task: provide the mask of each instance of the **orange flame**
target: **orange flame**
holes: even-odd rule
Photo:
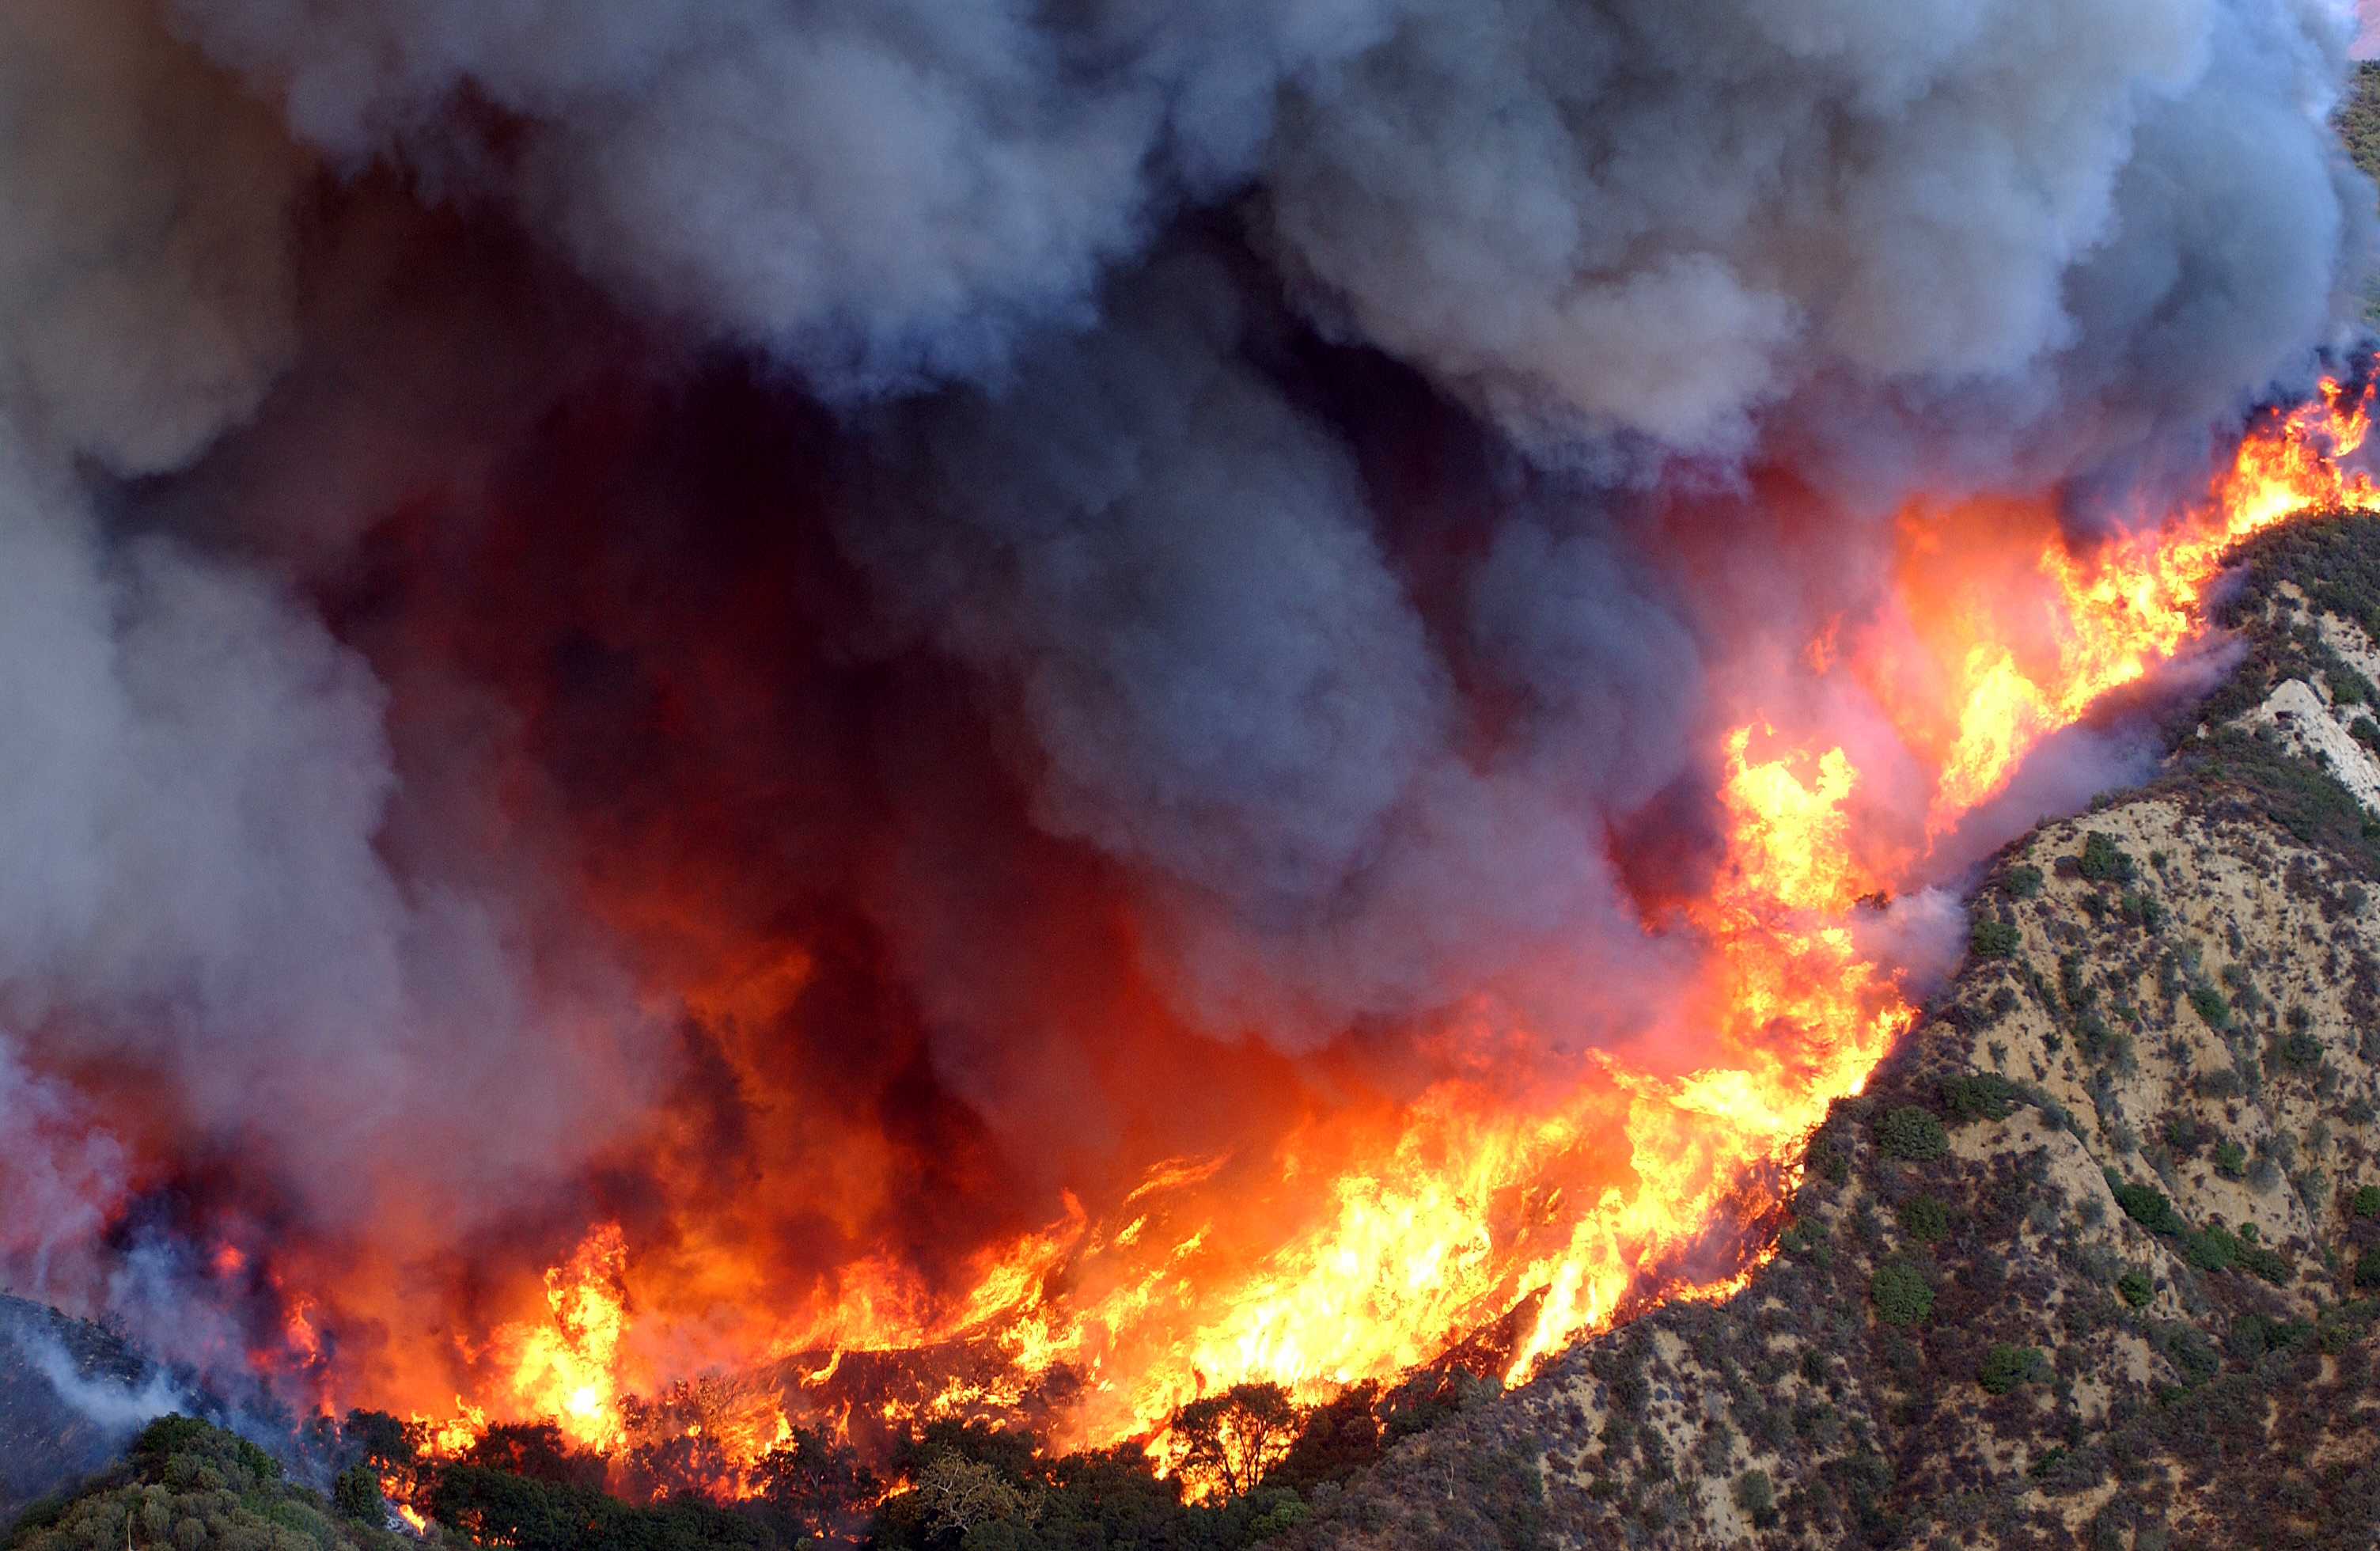
[[[2342,473],[2332,460],[2358,449],[2369,432],[2373,388],[2350,399],[2336,381],[2324,381],[2318,397],[2242,442],[2231,467],[2214,480],[2204,504],[2151,528],[2110,540],[2086,557],[2070,551],[2046,501],[1979,500],[1948,511],[1922,504],[1903,515],[1900,629],[1879,635],[1864,665],[1865,677],[1912,748],[1939,761],[1928,830],[1937,835],[2005,787],[2018,764],[2045,736],[2075,721],[2100,696],[2138,680],[2178,649],[2198,627],[2201,602],[2232,546],[2301,510],[2373,509],[2380,500],[2368,475]]]
[[[1388,1379],[1436,1355],[1451,1339],[1514,1315],[1498,1365],[1512,1380],[1567,1342],[1609,1325],[1648,1290],[1663,1297],[1725,1296],[1751,1274],[1740,1262],[1699,1280],[1662,1271],[1725,1214],[1748,1212],[1747,1181],[1779,1204],[1794,1184],[1785,1164],[1837,1097],[1855,1093],[1913,1014],[1898,984],[1859,944],[1860,896],[1888,879],[1862,877],[1848,809],[1864,774],[1832,738],[1793,746],[1755,717],[1722,739],[1729,848],[1716,885],[1687,915],[1706,964],[1702,986],[1668,1031],[1711,1058],[1697,1071],[1667,1073],[1606,1051],[1581,1058],[1562,1090],[1518,1098],[1476,1078],[1443,1079],[1400,1104],[1309,1121],[1265,1160],[1174,1159],[1155,1167],[1107,1220],[1067,1195],[1063,1218],[984,1259],[961,1297],[939,1301],[892,1255],[844,1267],[832,1301],[788,1313],[764,1355],[791,1361],[800,1391],[823,1394],[851,1354],[964,1349],[997,1358],[992,1369],[952,1362],[928,1389],[873,1401],[888,1423],[1009,1408],[1062,1363],[1082,1378],[1070,1443],[1149,1438],[1167,1460],[1166,1423],[1184,1401],[1240,1382],[1271,1381],[1309,1400],[1359,1379]],[[2302,508],[2380,505],[2371,480],[2333,467],[2368,431],[2371,400],[2325,382],[2319,399],[2246,440],[2202,507],[2077,556],[2045,501],[1982,501],[1903,514],[1897,605],[1858,645],[1828,634],[1802,656],[1815,673],[1846,673],[1864,685],[1931,777],[1930,837],[2003,789],[2023,756],[2110,690],[2141,678],[2199,628],[2199,606],[2229,546]],[[640,1380],[628,1314],[633,1274],[620,1227],[604,1222],[545,1278],[552,1321],[504,1327],[492,1340],[516,1414],[553,1417],[577,1443],[609,1450],[624,1441],[621,1399]],[[791,1434],[781,1396],[756,1389],[714,1395],[685,1431],[716,1444],[735,1483]],[[467,1448],[488,1415],[457,1400],[463,1414],[434,1430],[433,1454]]]
[[[570,1440],[588,1448],[609,1450],[621,1441],[616,1362],[626,1319],[625,1290],[626,1254],[623,1231],[615,1222],[592,1228],[567,1263],[545,1273],[546,1299],[552,1315],[551,1323],[507,1325],[496,1332],[495,1346],[510,1357],[512,1394],[525,1414],[552,1418]]]

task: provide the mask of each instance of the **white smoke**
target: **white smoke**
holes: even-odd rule
[[[62,1249],[78,1249],[96,1237],[123,1200],[128,1185],[128,1162],[123,1145],[100,1121],[86,1100],[67,1085],[27,1071],[9,1040],[0,1037],[0,1196],[8,1206],[0,1216],[0,1282],[38,1299],[51,1293],[52,1258]]]
[[[106,1433],[127,1436],[157,1416],[198,1412],[199,1406],[162,1372],[150,1368],[137,1384],[111,1375],[86,1375],[54,1333],[30,1328],[28,1321],[0,1322],[0,1337],[12,1342],[29,1363],[48,1383],[59,1400]]]
[[[1096,7],[1077,28],[1056,30],[1015,0],[892,0],[836,8],[716,0],[643,4],[301,4],[295,0],[174,0],[175,18],[189,35],[282,103],[295,134],[348,167],[397,153],[437,185],[483,188],[505,199],[628,297],[708,330],[768,345],[829,392],[874,395],[945,376],[997,373],[1029,333],[1053,322],[1086,328],[1102,272],[1140,247],[1181,179],[1208,188],[1245,176],[1258,150],[1280,80],[1380,36],[1388,4],[1352,0],[1174,9],[1141,4]],[[475,102],[523,120],[525,142],[502,155],[486,149],[469,108]]]
[[[267,114],[167,35],[148,6],[102,0],[67,7],[12,2],[0,12],[0,403],[18,432],[56,452],[91,456],[120,471],[141,472],[180,466],[254,407],[296,345],[290,315],[292,204],[308,162]]]

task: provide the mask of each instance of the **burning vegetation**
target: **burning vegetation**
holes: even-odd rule
[[[1809,1136],[1840,1097],[1857,1093],[1915,1011],[1859,936],[1906,876],[1863,867],[1849,815],[1863,775],[1841,747],[1794,742],[1763,721],[1725,736],[1726,860],[1670,930],[1698,945],[1706,988],[1682,1016],[1707,1019],[1725,1060],[1671,1075],[1599,1051],[1571,1088],[1524,1104],[1474,1078],[1430,1084],[1394,1116],[1309,1121],[1282,1141],[1265,1194],[1303,1205],[1278,1242],[1257,1249],[1214,1241],[1251,1174],[1220,1157],[1160,1164],[1099,1217],[1085,1208],[990,1251],[955,1292],[935,1300],[885,1267],[856,1266],[832,1305],[776,1309],[779,1333],[732,1365],[656,1386],[637,1366],[636,1326],[678,1318],[664,1250],[641,1265],[620,1221],[599,1221],[542,1278],[542,1310],[491,1329],[470,1358],[485,1378],[475,1398],[400,1419],[359,1410],[322,1439],[343,1492],[422,1528],[434,1518],[492,1545],[632,1544],[653,1530],[609,1494],[662,1504],[706,1544],[872,1532],[880,1545],[927,1545],[982,1523],[1102,1523],[1123,1511],[1174,1525],[1183,1544],[1234,1545],[1294,1524],[1318,1485],[1345,1483],[1395,1442],[1528,1376],[1548,1356],[1651,1303],[1726,1297],[1764,1260]],[[1865,684],[1949,684],[1957,721],[1907,734],[1941,758],[1925,828],[1940,835],[2000,790],[2029,749],[2188,646],[2229,549],[2300,510],[2369,505],[2371,487],[2336,465],[2365,434],[2372,392],[2326,382],[2316,398],[2263,420],[2199,507],[2080,555],[2046,512],[1903,527],[2006,552],[2027,519],[2039,546],[2022,569],[1931,547],[1904,558],[1912,615],[1961,619],[1959,631],[1891,622],[1842,651],[1839,671]],[[1990,575],[1987,593],[1927,601],[1924,576]],[[704,1520],[701,1499],[747,1504],[747,1517]],[[2022,618],[2032,625],[2021,654],[1995,628]],[[1902,1150],[1940,1157],[1940,1126],[1932,1129]],[[1355,1160],[1318,1175],[1313,1158]],[[1514,1455],[1515,1483],[1537,1468]]]
[[[492,1414],[551,1421],[575,1448],[681,1461],[626,1468],[736,1496],[799,1426],[876,1453],[926,1424],[986,1419],[1034,1423],[1072,1447],[1147,1443],[1167,1473],[1187,1469],[1196,1492],[1233,1494],[1237,1472],[1196,1462],[1178,1422],[1211,1396],[1263,1391],[1310,1406],[1359,1385],[1391,1384],[1460,1341],[1476,1376],[1516,1383],[1544,1356],[1647,1300],[1718,1296],[1739,1284],[1792,1184],[1792,1158],[1834,1098],[1855,1092],[1913,1013],[1893,977],[1862,950],[1857,927],[1908,875],[1862,868],[1847,826],[1861,775],[1840,747],[1797,746],[1764,722],[1726,736],[1726,859],[1680,929],[1706,954],[1701,1000],[1681,1011],[1717,1031],[1711,1064],[1672,1076],[1599,1052],[1570,1088],[1527,1103],[1471,1080],[1443,1080],[1420,1091],[1385,1128],[1371,1115],[1293,1131],[1261,1185],[1220,1157],[1161,1164],[1100,1218],[1083,1211],[990,1252],[963,1290],[923,1315],[915,1290],[866,1279],[828,1308],[784,1310],[779,1333],[731,1374],[639,1394],[622,1339],[637,1317],[673,1317],[667,1261],[633,1271],[619,1223],[595,1223],[567,1261],[545,1272],[547,1312],[492,1332],[483,1400],[420,1435],[431,1457],[465,1458]],[[2023,756],[2109,693],[2156,670],[2192,639],[2205,598],[2230,547],[2297,512],[2373,505],[2371,483],[2337,467],[2366,434],[2372,391],[2327,381],[2313,402],[2266,418],[2199,508],[2077,556],[2047,512],[2030,514],[2035,550],[2024,569],[1951,551],[1967,532],[1978,550],[2009,551],[2026,515],[2012,509],[1907,528],[1931,536],[1908,566],[1911,613],[1957,624],[1888,626],[1848,652],[1840,671],[1872,684],[1925,683],[1949,692],[1901,704],[1956,709],[1948,725],[1909,724],[1911,745],[1940,752],[1927,829],[1940,834],[2000,791]],[[1231,1207],[1220,1185],[1303,1204],[1280,1242],[1256,1250],[1214,1242]],[[1929,600],[1922,576],[1986,577],[1975,593]]]
[[[2353,324],[2380,224],[2326,118],[2343,62],[2320,16],[2249,0],[2013,0],[1918,24],[1881,3],[1815,20],[1756,4],[1184,6],[689,6],[99,0],[53,15],[0,11],[0,79],[30,128],[0,175],[0,1275],[11,1290],[123,1328],[192,1407],[290,1439],[299,1489],[196,1423],[152,1426],[107,1498],[34,1532],[246,1537],[257,1525],[364,1546],[395,1522],[501,1544],[1087,1544],[1143,1520],[1182,1545],[1284,1534],[1401,1439],[1465,1417],[1615,1326],[1731,1298],[1774,1265],[1811,1135],[1859,1095],[1958,962],[2026,951],[2020,922],[1965,918],[1956,894],[2010,836],[2155,769],[2173,713],[2252,649],[2215,628],[2228,555],[2296,513],[2366,510],[2373,370]],[[1500,1534],[1521,1534],[1542,1461],[1499,1436],[1465,1489]],[[1922,1325],[1934,1283],[1876,1267],[1888,1324]],[[2119,888],[2101,905],[2132,924],[2170,903]],[[2010,1340],[2002,1394],[2035,1381]]]

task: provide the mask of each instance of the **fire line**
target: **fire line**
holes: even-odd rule
[[[1071,1443],[1147,1439],[1167,1462],[1166,1421],[1185,1401],[1241,1381],[1276,1381],[1305,1400],[1413,1368],[1465,1333],[1510,1317],[1500,1376],[1517,1382],[1548,1353],[1621,1317],[1633,1296],[1716,1297],[1742,1284],[1760,1251],[1713,1272],[1658,1278],[1725,1213],[1753,1218],[1791,1194],[1786,1163],[1837,1096],[1855,1093],[1914,1013],[1899,981],[1864,952],[1856,925],[1863,900],[1903,880],[1862,870],[1852,827],[1864,773],[1834,739],[1785,734],[1755,718],[1723,739],[1726,865],[1682,927],[1698,940],[1705,972],[1680,1020],[1705,1029],[1716,1059],[1690,1073],[1663,1074],[1607,1053],[1580,1061],[1569,1090],[1518,1106],[1472,1078],[1440,1080],[1390,1123],[1325,1120],[1286,1140],[1271,1166],[1275,1188],[1307,1204],[1294,1230],[1254,1256],[1219,1242],[1215,1191],[1225,1159],[1172,1159],[1154,1167],[1109,1219],[1081,1208],[983,1262],[966,1296],[938,1308],[892,1262],[851,1267],[839,1302],[790,1317],[751,1363],[793,1363],[791,1386],[676,1387],[686,1407],[638,1408],[631,1336],[639,1320],[669,1320],[667,1306],[639,1306],[637,1250],[617,1222],[593,1223],[575,1254],[545,1276],[549,1318],[501,1327],[487,1344],[504,1382],[430,1425],[433,1457],[461,1453],[498,1417],[551,1418],[579,1446],[609,1451],[665,1410],[681,1435],[711,1445],[723,1494],[790,1432],[789,1402],[848,1434],[852,1410],[831,1400],[838,1376],[872,1355],[914,1353],[942,1375],[919,1400],[883,1401],[885,1423],[1009,1412],[1062,1365],[1083,1379],[1061,1431]],[[1814,664],[1862,685],[1933,775],[1925,829],[1936,837],[2003,790],[2026,755],[2113,689],[2140,679],[2193,637],[2207,591],[2231,545],[2300,511],[2380,506],[2370,479],[2336,466],[2368,432],[2372,395],[2325,382],[2315,400],[2248,434],[2202,505],[2076,554],[2046,502],[1985,501],[1904,514],[1900,612],[1858,641],[1812,643]],[[1307,1159],[1335,1157],[1353,1163],[1318,1179]]]

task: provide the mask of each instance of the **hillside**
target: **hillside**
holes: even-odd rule
[[[2335,115],[2335,123],[2352,159],[2368,175],[2380,179],[2380,62],[2369,61],[2359,63],[2347,98]]]
[[[1671,1305],[1570,1352],[1522,1389],[1404,1448],[1292,1537],[1296,1546],[1567,1545],[2371,1546],[2380,1517],[2380,1387],[2373,1382],[2380,1277],[2380,912],[2374,903],[2377,822],[2349,795],[2380,796],[2380,728],[2366,716],[2380,671],[2380,522],[2349,518],[2301,528],[2256,546],[2254,573],[2225,614],[2249,641],[2245,659],[2150,785],[2035,830],[1998,856],[1975,898],[1969,961],[1863,1096],[1838,1103],[1815,1138],[1777,1257],[1725,1303]],[[1520,1519],[1483,1520],[1460,1487],[1476,1460],[1518,1453],[1540,1459],[1544,1497]]]
[[[378,1493],[343,1480],[336,1500],[284,1481],[282,1464],[252,1442],[198,1420],[171,1415],[146,1425],[121,1461],[74,1495],[37,1505],[19,1519],[5,1543],[11,1551],[106,1551],[117,1545],[174,1546],[188,1551],[209,1546],[233,1551],[391,1551],[408,1543],[381,1527],[386,1516]]]
[[[103,1468],[117,1457],[137,1433],[143,1413],[139,1398],[162,1377],[141,1355],[103,1329],[24,1300],[0,1294],[0,1520],[18,1511],[36,1497]],[[83,1403],[71,1403],[68,1389]]]
[[[419,1499],[491,1543],[524,1546],[851,1544],[948,1548],[1566,1546],[2368,1546],[2380,1509],[2380,518],[2335,518],[2260,539],[2221,616],[2240,644],[2231,676],[2171,732],[2161,774],[2007,846],[1979,881],[1969,959],[1861,1096],[1840,1101],[1812,1141],[1775,1256],[1724,1303],[1670,1304],[1570,1351],[1511,1394],[1469,1375],[1463,1352],[1401,1386],[1302,1411],[1258,1386],[1215,1399],[1184,1426],[1211,1448],[1192,1460],[1229,1500],[1196,1506],[1134,1448],[1053,1460],[1026,1436],[939,1424],[892,1460],[892,1496],[844,1448],[806,1434],[769,1462],[762,1498],[734,1514],[686,1501],[633,1510],[594,1490],[604,1470],[532,1428],[505,1430]],[[38,1509],[3,1543],[11,1551],[65,1551],[144,1527],[182,1545],[382,1545],[377,1492],[355,1484],[351,1514],[282,1482],[230,1435],[176,1421],[77,1497]],[[75,1412],[29,1411],[41,1387],[0,1366],[0,1453],[64,1478],[109,1444]],[[411,1469],[410,1443],[391,1420],[351,1416],[330,1462]],[[140,1381],[139,1360],[91,1329],[13,1303],[119,1387]]]

